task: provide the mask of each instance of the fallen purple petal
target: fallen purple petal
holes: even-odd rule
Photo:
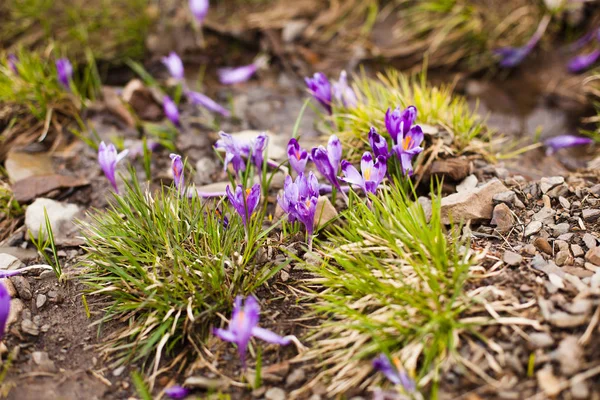
[[[544,143],[547,148],[547,154],[549,155],[561,149],[566,148],[587,145],[592,144],[593,140],[590,138],[572,135],[561,135],[546,140]]]
[[[165,389],[165,394],[170,398],[175,400],[184,399],[190,393],[189,389],[176,385]]]
[[[256,64],[250,64],[250,65],[233,68],[223,68],[218,70],[219,79],[221,83],[227,85],[245,82],[251,78],[256,72],[258,68]]]

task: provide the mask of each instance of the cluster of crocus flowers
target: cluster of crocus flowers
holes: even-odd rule
[[[389,381],[395,385],[399,385],[407,393],[413,393],[416,389],[416,385],[414,381],[406,372],[398,359],[394,359],[394,366],[386,355],[381,354],[373,360],[373,367],[378,371],[383,373]]]
[[[71,62],[66,58],[59,58],[55,63],[57,72],[57,76],[59,81],[65,88],[70,89],[70,82],[72,78],[73,72],[73,68]]]
[[[224,166],[224,170],[227,170],[227,166],[231,163],[236,175],[237,175],[246,168],[246,163],[245,159],[251,158],[255,166],[258,171],[262,170],[264,159],[264,154],[268,144],[268,137],[266,133],[261,133],[251,141],[235,138],[231,135],[221,131],[219,134],[220,138],[216,143],[214,148],[225,151]]]
[[[424,139],[424,135],[420,126],[414,125],[417,115],[417,110],[415,106],[410,106],[403,110],[398,107],[393,110],[388,109],[385,116],[385,126],[393,142],[392,151],[397,157],[400,162],[403,173],[409,176],[413,174],[412,159],[422,152],[423,148],[420,146]],[[376,156],[381,156],[388,157],[389,153],[387,143],[384,144],[385,140],[378,134],[374,128],[371,128],[369,135],[369,140]]]
[[[107,145],[103,142],[101,142],[98,149],[98,161],[106,177],[109,181],[117,194],[119,193],[117,185],[115,176],[117,163],[121,160],[128,154],[128,149],[118,153],[115,147],[112,143]]]
[[[332,100],[335,99],[337,103],[346,108],[352,108],[356,107],[358,100],[354,90],[347,84],[347,75],[345,71],[341,71],[339,80],[332,83],[331,84],[326,75],[321,72],[315,73],[312,78],[308,77],[305,78],[305,82],[309,91],[312,95],[325,109],[330,115],[332,112]]]
[[[551,155],[561,149],[566,148],[587,145],[592,144],[593,140],[590,138],[572,135],[561,135],[548,139],[543,143],[546,147],[546,154]]]
[[[507,68],[511,68],[518,65],[530,54],[542,37],[546,30],[551,18],[550,15],[545,15],[543,19],[540,22],[535,32],[527,43],[521,47],[506,47],[494,50],[494,53],[500,58],[499,66]]]
[[[247,297],[244,303],[242,296],[237,296],[235,300],[232,315],[227,329],[214,329],[214,334],[223,340],[236,344],[241,362],[244,370],[246,366],[246,355],[248,346],[251,338],[256,337],[270,343],[282,345],[287,345],[293,341],[291,336],[282,337],[271,331],[258,326],[260,317],[260,307],[258,302],[255,297],[251,296]]]
[[[300,173],[294,182],[289,174],[285,179],[283,193],[276,198],[281,209],[288,215],[288,222],[300,221],[305,226],[309,248],[312,246],[312,237],[314,233],[314,220],[318,202],[319,190],[319,184],[315,175],[311,171],[308,174]]]

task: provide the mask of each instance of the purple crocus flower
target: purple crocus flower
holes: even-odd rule
[[[235,173],[237,174],[241,171],[245,170],[246,165],[244,159],[244,158],[249,156],[251,149],[251,144],[244,141],[234,139],[231,135],[221,131],[219,134],[221,138],[215,143],[215,148],[225,150],[226,154],[224,160],[224,170],[226,170],[229,163],[232,163]]]
[[[172,161],[171,165],[175,186],[181,194],[184,190],[184,167],[181,156],[171,152],[170,157]]]
[[[240,216],[245,227],[256,209],[260,199],[260,191],[261,189],[260,184],[256,183],[252,188],[244,190],[241,184],[236,187],[235,193],[232,192],[229,184],[226,188],[226,193],[228,198]]]
[[[258,69],[257,63],[253,63],[248,65],[239,67],[231,68],[223,68],[218,70],[219,79],[221,83],[227,85],[245,82],[251,78],[255,74]]]
[[[341,104],[346,108],[353,108],[357,106],[358,101],[355,93],[352,88],[348,85],[347,80],[347,75],[346,71],[342,70],[340,74],[340,78],[337,82],[333,82],[332,86],[333,92],[333,97]]]
[[[283,194],[277,197],[278,204],[288,215],[289,222],[293,222],[298,219],[306,226],[307,230],[312,235],[314,223],[308,219],[308,215],[311,205],[308,201],[314,198],[318,200],[319,192],[319,184],[315,175],[310,171],[308,175],[300,173],[294,182],[289,174],[285,179],[284,184]],[[303,215],[301,216],[298,211],[297,203],[303,203],[307,208],[302,208]]]
[[[229,111],[223,107],[207,96],[201,93],[192,91],[187,91],[186,94],[188,99],[192,104],[199,105],[209,110],[220,114],[225,117],[229,117],[231,115]]]
[[[263,132],[256,137],[252,142],[252,156],[253,162],[256,167],[258,171],[262,170],[264,157],[264,153],[267,147],[269,137]]]
[[[423,151],[423,149],[420,145],[425,137],[420,126],[416,125],[410,129],[410,131],[406,134],[401,142],[393,146],[393,150],[400,161],[403,171],[405,175],[412,175],[413,170],[412,163],[412,159],[417,155]]]
[[[55,61],[57,72],[58,80],[64,87],[69,88],[70,86],[70,81],[72,77],[73,72],[73,68],[70,62],[67,58],[61,58]]]
[[[415,391],[416,387],[415,383],[401,367],[399,360],[395,359],[396,366],[393,365],[385,354],[381,354],[373,360],[373,367],[384,374],[386,378],[396,385],[401,385],[405,390],[405,391],[410,393]]]
[[[362,157],[361,162],[361,166],[362,176],[353,165],[346,160],[342,161],[342,171],[345,176],[343,180],[350,184],[358,185],[365,193],[375,193],[379,185],[385,177],[387,170],[386,160],[383,156],[379,156],[375,162],[370,152],[365,152]]]
[[[18,63],[18,59],[16,55],[11,53],[7,57],[7,61],[10,68],[14,73],[18,75],[18,69],[17,65]]]
[[[509,68],[515,67],[523,61],[535,47],[543,35],[550,21],[550,16],[546,15],[540,22],[536,31],[525,45],[521,47],[506,47],[494,50],[493,53],[500,57],[499,65],[502,67]]]
[[[291,138],[288,144],[287,149],[287,153],[290,164],[297,174],[300,174],[304,172],[309,156],[307,151],[301,148],[298,141],[294,138]]]
[[[167,57],[162,57],[162,62],[168,69],[172,77],[176,79],[180,80],[184,78],[184,67],[181,59],[175,52],[171,52]]]
[[[0,283],[0,341],[4,337],[6,326],[7,321],[9,316],[11,299],[9,294],[4,284]]]
[[[260,307],[255,297],[251,296],[247,297],[243,305],[243,296],[237,296],[235,300],[231,319],[227,329],[214,329],[214,334],[223,340],[234,343],[237,345],[242,366],[245,370],[246,353],[249,342],[252,336],[259,338],[269,343],[284,345],[288,345],[291,341],[290,337],[282,337],[273,332],[258,326],[260,315]]]
[[[106,177],[109,181],[117,194],[119,193],[117,185],[115,176],[116,168],[117,163],[121,160],[128,154],[128,150],[125,150],[118,154],[114,145],[112,144],[107,145],[102,141],[99,146],[98,153],[98,161]]]
[[[575,73],[583,72],[592,66],[593,64],[597,62],[600,57],[600,49],[597,49],[589,53],[580,55],[579,55],[571,59],[568,64],[568,68],[570,72]]]
[[[565,148],[591,144],[594,141],[590,138],[572,135],[561,135],[546,140],[544,143],[547,148],[545,154],[550,155],[559,150]]]
[[[175,126],[179,127],[180,123],[179,112],[176,104],[173,102],[169,96],[164,96],[163,101],[163,108],[164,112],[167,117]]]
[[[312,95],[327,111],[330,115],[332,112],[331,104],[332,98],[332,94],[331,85],[325,74],[318,72],[313,75],[313,78],[305,77],[305,81],[309,91]]]
[[[338,181],[337,175],[342,153],[342,148],[341,143],[336,135],[331,135],[326,149],[322,146],[312,149],[311,155],[317,169],[332,185],[339,189],[340,189],[340,185]]]
[[[183,387],[178,385],[175,385],[168,388],[164,391],[167,396],[172,399],[176,400],[183,399],[187,396],[188,396],[190,392],[189,389]]]
[[[398,140],[403,138],[405,134],[409,131],[416,120],[417,114],[417,110],[415,106],[410,106],[401,112],[400,107],[396,107],[393,111],[389,107],[385,116],[385,122],[386,128],[394,143],[398,143]]]
[[[386,161],[389,158],[390,154],[387,141],[382,135],[379,135],[375,127],[371,127],[368,136],[370,145],[372,149],[374,154],[377,158],[381,156],[385,158]]]
[[[209,0],[189,0],[189,7],[192,13],[199,24],[202,24],[207,15],[209,8]]]

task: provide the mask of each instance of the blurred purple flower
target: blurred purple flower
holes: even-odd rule
[[[406,134],[401,142],[393,146],[393,150],[400,161],[404,175],[411,176],[413,172],[412,159],[417,155],[423,151],[423,149],[420,145],[425,137],[420,126],[416,125],[410,129],[410,131]]]
[[[380,155],[374,163],[371,153],[365,152],[362,157],[361,162],[361,168],[362,176],[354,166],[346,160],[342,161],[342,171],[345,176],[343,179],[347,183],[359,186],[365,193],[371,193],[375,194],[378,187],[386,175],[387,170],[386,159]]]
[[[257,171],[262,171],[264,158],[264,154],[268,144],[269,137],[263,132],[256,137],[252,142],[252,159]]]
[[[405,390],[405,391],[410,393],[416,391],[416,384],[408,375],[404,370],[400,371],[401,368],[399,360],[395,360],[396,362],[396,366],[392,365],[392,364],[386,355],[381,354],[373,360],[373,367],[384,374],[386,378],[396,385],[401,385]]]
[[[175,52],[171,52],[168,56],[161,59],[163,64],[167,67],[172,77],[176,79],[180,80],[184,78],[184,67],[181,59]]]
[[[192,104],[199,105],[209,110],[220,114],[225,117],[229,117],[231,114],[227,109],[223,107],[207,96],[198,92],[191,91],[187,91],[186,94],[189,100]]]
[[[7,60],[9,67],[14,73],[18,75],[18,69],[17,65],[18,63],[18,59],[16,55],[11,53],[7,56]]]
[[[219,134],[221,138],[215,143],[215,148],[224,150],[226,153],[224,160],[224,170],[226,170],[229,163],[232,163],[235,172],[237,175],[241,171],[245,170],[246,165],[244,159],[249,156],[251,149],[251,144],[245,141],[237,140],[231,135],[221,131]]]
[[[348,85],[347,80],[347,76],[346,71],[342,70],[340,74],[340,79],[336,82],[334,81],[332,85],[333,93],[333,97],[341,104],[346,108],[352,108],[356,107],[358,101],[355,93],[352,88]]]
[[[332,112],[331,104],[332,98],[332,92],[331,85],[324,73],[318,72],[313,75],[313,78],[305,77],[305,82],[307,86],[309,91],[312,95],[327,111],[330,115]]]
[[[251,78],[255,74],[258,69],[256,63],[248,65],[239,67],[231,68],[222,68],[218,70],[219,79],[221,83],[227,85],[245,82]]]
[[[209,7],[209,0],[189,0],[189,7],[192,13],[199,24],[202,24],[208,13]]]
[[[290,164],[297,174],[300,174],[304,172],[309,156],[307,151],[301,148],[298,141],[294,138],[291,138],[288,144],[287,149],[287,153]]]
[[[368,136],[370,145],[376,158],[380,156],[384,157],[386,161],[390,157],[390,153],[387,141],[383,136],[379,135],[375,127],[371,127]]]
[[[170,398],[175,400],[184,399],[190,393],[189,389],[176,385],[165,389],[165,394]]]
[[[417,114],[417,110],[415,106],[410,106],[401,112],[400,107],[396,107],[393,111],[389,107],[385,116],[385,122],[386,128],[392,139],[395,144],[404,137],[405,134],[409,131],[416,120]]]
[[[4,284],[0,283],[0,341],[4,337],[6,326],[7,321],[9,316],[11,299],[9,294]]]
[[[594,141],[590,138],[572,135],[561,135],[546,140],[544,143],[546,147],[546,154],[550,155],[559,150],[565,148],[591,144]]]
[[[171,152],[170,157],[172,161],[171,165],[175,186],[181,194],[185,190],[184,185],[184,167],[181,156]]]
[[[69,88],[70,86],[70,81],[72,77],[73,71],[72,66],[70,62],[67,58],[61,58],[56,61],[56,65],[58,80],[64,87]]]
[[[177,106],[171,99],[169,96],[164,96],[163,101],[163,109],[166,116],[175,126],[180,127],[180,121],[179,112]]]
[[[226,188],[226,193],[228,198],[241,218],[244,225],[246,228],[248,222],[255,211],[260,199],[260,191],[261,189],[260,184],[256,183],[252,188],[244,190],[241,184],[236,187],[235,193],[232,192],[229,184]]]
[[[535,32],[527,43],[521,47],[506,47],[497,49],[492,52],[500,58],[499,66],[507,68],[511,68],[516,66],[522,62],[535,47],[543,35],[550,21],[550,15],[545,15],[543,19],[540,22]]]
[[[291,342],[290,337],[281,337],[273,332],[258,326],[260,315],[260,306],[254,296],[248,296],[243,305],[243,296],[237,296],[235,300],[232,316],[227,329],[214,329],[214,334],[223,340],[237,344],[238,352],[244,370],[246,366],[246,355],[248,344],[252,336],[256,337],[273,344],[286,345]]]
[[[98,153],[98,161],[106,177],[109,181],[117,194],[119,193],[117,185],[115,176],[116,168],[117,163],[121,160],[128,154],[128,150],[125,150],[118,154],[115,147],[112,143],[107,146],[104,142],[101,142],[99,146]]]
[[[336,135],[331,135],[326,149],[322,146],[312,149],[311,155],[317,169],[332,185],[339,189],[340,189],[340,185],[337,176],[339,165],[341,159],[342,151],[341,143]]]
[[[579,55],[571,59],[568,64],[568,68],[570,72],[574,73],[578,73],[588,69],[595,63],[597,62],[600,57],[600,50],[597,49],[589,53],[580,55]]]

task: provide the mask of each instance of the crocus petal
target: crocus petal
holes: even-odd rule
[[[394,143],[398,143],[398,138],[402,136],[402,131],[403,127],[401,126],[402,120],[402,113],[398,107],[393,110],[392,111],[390,107],[386,112],[384,121],[387,130]]]
[[[250,191],[246,198],[246,204],[248,211],[248,218],[250,218],[255,211],[260,199],[261,186],[258,183],[254,185],[253,186]]]
[[[10,311],[10,305],[11,299],[9,294],[5,286],[0,282],[0,340],[4,337],[6,325]]]
[[[73,72],[73,68],[70,62],[67,58],[63,58],[56,60],[56,65],[58,80],[64,87],[69,88]]]
[[[173,153],[169,155],[172,161],[171,166],[175,185],[180,192],[184,192],[184,167],[181,156]]]
[[[210,111],[218,113],[225,117],[229,117],[231,114],[227,109],[223,107],[207,96],[203,94],[198,92],[188,91],[186,94],[189,101],[193,104],[201,106],[209,110]]]
[[[317,197],[312,197],[303,201],[299,201],[296,205],[296,211],[298,219],[304,224],[308,235],[312,236],[314,229],[314,219],[316,211],[316,208],[318,201]]]
[[[597,62],[600,57],[600,50],[596,50],[590,53],[577,56],[570,60],[568,64],[568,68],[570,72],[574,73],[578,73],[588,69],[595,63]]]
[[[336,173],[333,168],[331,164],[329,156],[327,150],[322,146],[312,149],[312,159],[318,171],[333,185],[337,188],[339,188],[339,183],[337,179]]]
[[[174,125],[179,126],[180,126],[179,113],[177,106],[168,96],[164,96],[163,100],[163,104],[164,112],[167,117]]]
[[[356,185],[360,187],[364,190],[365,188],[365,181],[363,177],[353,165],[346,160],[342,160],[342,171],[345,177],[343,180],[348,183]]]
[[[520,64],[530,52],[533,49],[527,46],[518,47],[517,48],[511,47],[502,48],[494,50],[494,54],[495,54],[501,58],[499,65],[505,68],[511,68],[516,66]]]
[[[424,139],[424,133],[419,125],[415,125],[417,126],[413,126],[407,134],[411,139],[411,148],[420,146]]]
[[[264,157],[264,153],[267,147],[269,137],[263,132],[255,138],[252,144],[252,154],[253,162],[258,170],[262,170],[262,168]]]
[[[389,157],[389,153],[388,144],[386,140],[383,136],[379,135],[377,131],[374,127],[371,127],[368,136],[370,145],[373,151],[373,152],[376,157],[381,156],[385,157],[386,159]]]
[[[167,67],[172,77],[176,79],[183,79],[184,75],[184,69],[182,61],[178,55],[174,52],[170,52],[169,56],[161,58],[163,64]]]
[[[361,160],[361,169],[363,176],[365,180],[371,180],[371,176],[373,167],[374,165],[374,161],[372,156],[370,152],[365,152],[362,157]]]
[[[176,385],[165,389],[165,394],[170,398],[175,400],[184,399],[189,393],[189,389]]]
[[[213,333],[220,338],[225,341],[232,342],[236,342],[237,338],[237,337],[232,331],[218,328],[213,330]]]
[[[373,170],[371,176],[371,180],[377,184],[378,185],[381,183],[385,176],[387,171],[387,165],[386,161],[387,161],[383,156],[379,156],[376,161],[373,167]]]
[[[14,73],[18,75],[18,59],[16,55],[14,54],[9,54],[7,57],[8,64],[10,68]]]
[[[355,93],[352,88],[348,85],[347,80],[347,73],[343,69],[340,73],[340,77],[338,81],[332,84],[333,95],[337,101],[347,108],[352,108],[356,107],[358,101]]]
[[[191,11],[198,23],[202,24],[207,15],[209,8],[209,0],[189,0],[189,6]]]
[[[593,140],[589,138],[572,135],[560,135],[547,140],[543,143],[547,146],[547,154],[551,154],[561,149],[566,148],[584,145],[587,145],[593,143]]]
[[[381,372],[394,384],[400,384],[401,382],[399,375],[395,367],[391,363],[386,355],[381,354],[373,360],[373,366],[377,371]]]
[[[337,175],[338,168],[342,155],[342,147],[341,143],[339,139],[336,135],[331,135],[328,142],[327,149],[329,159],[335,175]]]
[[[313,75],[312,79],[306,76],[305,81],[309,91],[313,96],[327,111],[330,115],[332,110],[331,106],[332,94],[331,85],[325,74],[318,72]]]
[[[413,172],[412,159],[413,157],[414,156],[408,153],[401,153],[399,157],[400,161],[403,171],[404,174],[408,176],[412,176]]]
[[[108,146],[103,142],[101,142],[98,149],[98,161],[106,177],[109,181],[113,187],[116,193],[118,194],[118,187],[117,187],[115,174],[116,170],[116,165],[119,159],[118,158],[117,150],[113,144],[109,144]],[[125,152],[121,152],[123,153],[128,154]]]
[[[298,175],[304,172],[308,158],[308,152],[300,147],[299,143],[295,138],[291,138],[288,143],[287,150],[288,160],[291,166]]]
[[[269,343],[283,345],[288,345],[291,341],[289,337],[283,337],[269,330],[256,326],[252,330],[252,335],[256,337]]]
[[[232,68],[223,68],[218,70],[219,79],[221,83],[226,85],[244,82],[248,80],[254,75],[257,70],[257,67],[254,63],[249,65],[240,67]]]

